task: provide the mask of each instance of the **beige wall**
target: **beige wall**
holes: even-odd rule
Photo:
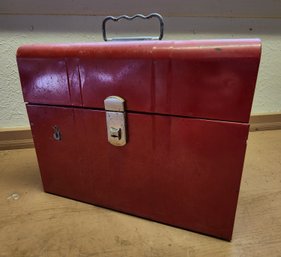
[[[92,42],[101,41],[101,29],[102,15],[108,15],[112,10],[112,14],[121,14],[122,4],[125,12],[130,14],[138,12],[124,4],[126,1],[120,1],[120,5],[116,6],[116,1],[102,1],[109,4],[100,4],[97,9],[100,12],[93,12],[95,6],[86,1],[72,1],[70,6],[61,4],[56,8],[54,1],[32,1],[9,1],[3,0],[0,4],[0,122],[0,128],[28,126],[28,122],[22,97],[15,59],[16,51],[19,45],[30,43],[73,42]],[[164,39],[244,38],[261,38],[263,45],[262,58],[252,113],[260,113],[281,112],[281,106],[281,8],[272,4],[279,1],[268,1],[270,8],[264,4],[267,1],[253,1],[251,6],[248,1],[242,1],[231,9],[228,5],[220,8],[213,8],[217,5],[198,5],[194,0],[191,12],[184,4],[184,8],[169,6],[168,1],[163,1],[166,5],[158,10],[167,15],[164,20],[166,25]],[[152,22],[147,28],[136,21],[133,25],[126,27],[130,34],[151,34],[157,26]],[[116,26],[108,29],[114,30],[119,34],[125,31]],[[157,4],[161,1],[151,1],[153,12]],[[147,14],[148,6],[142,9],[139,3],[139,10]],[[212,0],[213,4],[217,4],[220,0]],[[48,6],[37,4],[49,2]],[[177,0],[178,4],[183,1]]]

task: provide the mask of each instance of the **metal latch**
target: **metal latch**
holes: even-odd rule
[[[116,146],[124,146],[126,143],[126,127],[125,106],[125,101],[123,98],[116,96],[108,96],[104,101],[105,108],[106,112],[106,118],[107,130],[108,142]]]

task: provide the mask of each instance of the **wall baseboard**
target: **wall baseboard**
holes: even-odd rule
[[[34,145],[30,128],[26,127],[28,128],[14,128],[0,129],[0,150],[23,149],[26,148],[32,148],[35,146]]]
[[[25,128],[14,128],[0,129],[0,150],[9,150],[16,149],[33,148],[34,146],[31,131],[29,127]],[[272,130],[281,129],[281,113],[271,113],[273,114],[252,115],[250,119],[250,131],[255,132],[253,131],[257,131]]]
[[[250,131],[255,131],[274,130],[281,129],[281,113],[271,113],[269,114],[256,114],[251,116],[250,121]]]

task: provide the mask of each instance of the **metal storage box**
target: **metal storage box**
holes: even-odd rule
[[[259,64],[261,47],[259,39],[239,40],[163,41],[110,42],[86,44],[39,45],[22,46],[18,49],[17,59],[24,98],[27,108],[44,188],[45,191],[168,224],[229,240],[231,239],[249,128],[249,119]]]

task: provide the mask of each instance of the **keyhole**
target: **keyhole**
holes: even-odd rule
[[[60,141],[61,139],[61,134],[60,129],[56,126],[53,127],[54,130],[53,137],[56,141]]]

